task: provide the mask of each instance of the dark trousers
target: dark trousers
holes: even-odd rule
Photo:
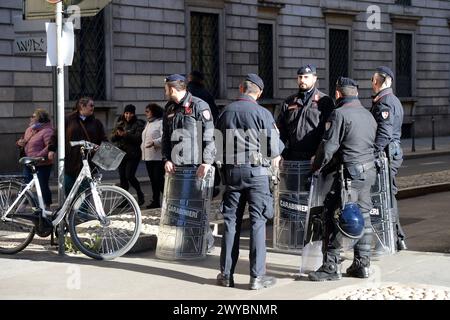
[[[164,189],[164,175],[165,173],[163,161],[157,160],[150,161],[145,161],[146,167],[151,183],[153,196],[152,201],[155,203],[160,204],[160,195]]]
[[[373,233],[370,216],[370,211],[373,207],[370,190],[375,181],[376,174],[375,167],[365,172],[360,179],[353,179],[349,177],[351,188],[350,186],[351,201],[357,203],[364,218],[364,235],[358,240],[354,246],[354,254],[355,258],[363,257],[370,258],[370,252]],[[339,263],[340,250],[342,247],[342,234],[338,231],[336,227],[332,222],[330,215],[334,214],[335,210],[340,210],[341,198],[340,190],[341,186],[340,180],[336,179],[333,185],[332,190],[328,195],[324,203],[327,209],[328,221],[328,230],[331,230],[331,235],[327,243],[326,252],[324,256],[324,262],[330,261],[335,263]]]
[[[137,193],[139,199],[144,197],[144,196],[141,190],[140,184],[135,175],[139,164],[140,160],[139,158],[127,159],[124,158],[119,166],[120,187],[128,191],[130,183]]]
[[[52,196],[49,185],[50,173],[51,173],[52,165],[46,165],[42,166],[36,166],[36,169],[38,178],[42,193],[44,204],[49,207],[52,202]],[[27,167],[24,168],[25,182],[27,183],[31,181],[32,179],[32,174],[31,170]]]
[[[390,159],[390,165],[392,184],[391,182],[392,190],[392,200],[393,208],[392,212],[394,223],[394,230],[396,233],[398,240],[405,240],[405,234],[402,227],[400,223],[398,208],[396,196],[398,189],[396,178],[399,169],[404,159]]]
[[[253,168],[235,168],[226,170],[226,190],[224,194],[221,211],[223,215],[225,228],[221,246],[220,265],[221,272],[226,275],[233,275],[235,270],[239,254],[239,249],[240,231],[245,205],[248,201],[251,226],[250,235],[250,251],[249,255],[250,263],[250,276],[255,277],[260,276],[265,274],[266,247],[265,243],[266,237],[266,220],[273,217],[273,199],[269,189],[268,175],[256,175]]]

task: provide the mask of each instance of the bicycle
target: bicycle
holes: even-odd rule
[[[0,253],[7,254],[14,254],[26,248],[37,234],[41,237],[48,237],[64,218],[67,223],[73,244],[84,254],[94,259],[107,260],[121,256],[131,249],[138,239],[141,227],[141,212],[138,204],[131,194],[117,186],[100,184],[101,177],[93,177],[88,162],[88,157],[91,151],[100,147],[95,144],[85,141],[70,141],[71,146],[80,146],[82,169],[76,180],[72,189],[61,207],[54,212],[45,209],[41,189],[36,171],[36,164],[45,159],[40,157],[23,157],[18,162],[31,168],[33,179],[26,185],[13,179],[6,181],[0,181]],[[121,156],[111,160],[116,163],[121,161]],[[86,188],[82,188],[87,184],[82,181],[87,181],[90,185]],[[35,187],[37,198],[31,190]]]

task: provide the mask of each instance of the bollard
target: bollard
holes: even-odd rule
[[[431,119],[432,123],[432,149],[430,150],[435,150],[435,120],[433,115]]]
[[[411,152],[415,152],[416,151],[415,144],[415,121],[413,118],[411,128],[411,133],[412,143]]]

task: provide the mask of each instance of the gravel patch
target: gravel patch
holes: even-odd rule
[[[450,300],[450,290],[432,287],[410,286],[395,284],[376,287],[356,288],[344,292],[329,298],[332,300]]]
[[[429,185],[433,184],[450,182],[450,170],[446,170],[439,172],[433,172],[402,177],[397,178],[399,189],[422,186],[425,185]]]

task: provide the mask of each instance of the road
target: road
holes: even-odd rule
[[[441,192],[418,197],[401,200],[399,202],[400,221],[407,237],[407,244],[410,250],[418,251],[450,253],[450,192]]]
[[[403,177],[422,173],[437,172],[450,169],[450,155],[445,155],[441,156],[431,157],[426,157],[414,159],[405,160],[399,170],[399,177]]]

